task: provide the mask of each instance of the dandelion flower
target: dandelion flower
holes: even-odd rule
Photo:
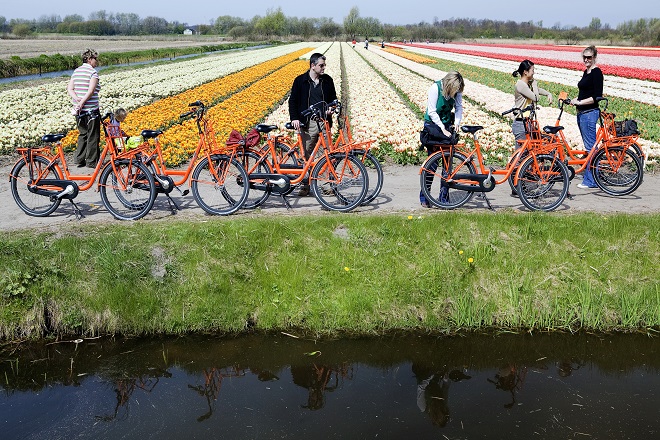
[[[474,261],[475,260],[471,257],[469,257],[467,261],[469,262],[467,263],[473,263]]]
[[[350,270],[350,268],[348,267],[344,267],[344,270],[347,272],[351,271]]]
[[[462,255],[464,253],[463,250],[459,250],[458,254],[459,252],[459,255]]]
[[[412,214],[411,216],[410,214],[408,217],[409,220],[412,220],[413,218]]]

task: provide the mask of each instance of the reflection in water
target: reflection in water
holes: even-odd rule
[[[412,370],[417,382],[417,405],[420,411],[427,414],[433,424],[442,427],[446,425],[450,418],[450,414],[448,402],[450,382],[458,382],[472,378],[464,372],[456,369],[448,372],[441,370],[434,370],[432,366],[424,366],[416,363],[412,363]]]
[[[0,413],[4,439],[97,438],[403,438],[413,433],[418,438],[494,438],[520,439],[537,438],[573,438],[576,432],[594,438],[656,438],[660,432],[655,391],[660,388],[660,347],[654,339],[634,335],[596,336],[581,335],[507,336],[472,336],[461,338],[433,338],[415,337],[319,341],[270,336],[231,338],[198,337],[100,340],[69,344],[22,344],[0,352]],[[308,354],[319,353],[312,361]]]
[[[488,378],[488,382],[494,384],[496,388],[511,394],[511,401],[503,406],[506,408],[511,408],[516,402],[515,397],[516,393],[521,391],[527,372],[527,367],[523,366],[517,366],[513,364],[509,364],[509,365],[500,369],[495,375],[494,379]]]
[[[297,385],[307,389],[309,393],[306,405],[301,405],[302,409],[317,410],[323,408],[325,401],[325,392],[331,392],[339,388],[344,379],[352,380],[353,370],[350,365],[343,363],[342,365],[335,367],[314,364],[302,366],[291,366],[291,371],[293,382]]]
[[[128,417],[128,406],[131,397],[136,390],[140,390],[148,393],[152,392],[158,383],[160,377],[168,378],[172,376],[168,371],[154,369],[147,375],[143,375],[136,378],[132,378],[118,379],[114,384],[114,391],[116,394],[116,405],[112,415],[99,416],[95,416],[96,419],[107,422],[117,419],[124,420]],[[123,414],[119,415],[121,409],[123,409]]]
[[[201,422],[209,418],[213,413],[216,401],[217,401],[223,379],[233,377],[241,377],[245,376],[245,371],[237,366],[233,366],[228,368],[221,368],[211,367],[213,368],[203,370],[204,384],[195,386],[188,384],[188,388],[194,390],[201,396],[205,398],[208,406],[208,412],[198,417],[196,421]]]

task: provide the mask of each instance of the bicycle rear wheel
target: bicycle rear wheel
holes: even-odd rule
[[[369,184],[367,170],[360,160],[349,154],[338,154],[330,156],[330,161],[325,157],[321,158],[312,171],[310,186],[312,193],[323,207],[330,210],[342,212],[348,212],[361,204],[366,196]]]
[[[383,185],[383,171],[382,166],[375,156],[370,153],[363,150],[354,150],[353,153],[363,164],[367,170],[369,185],[368,191],[361,205],[365,205],[373,201],[381,192]]]
[[[40,180],[45,179],[62,179],[61,173],[56,169],[52,167],[48,167],[49,162],[46,158],[34,155],[32,159],[33,172],[31,177],[28,162],[24,159],[17,162],[10,174],[10,184],[12,195],[16,203],[26,214],[36,217],[44,217],[49,215],[55,211],[61,203],[61,199],[57,199],[51,200],[48,196],[35,193],[29,189],[29,184],[35,176],[41,176]],[[62,190],[65,188],[56,188]]]
[[[157,195],[157,191],[153,175],[147,166],[137,160],[121,159],[105,165],[99,179],[99,190],[102,201],[107,210],[118,220],[136,220],[145,216],[152,208]]]
[[[630,194],[636,190],[642,182],[643,174],[643,166],[641,161],[633,149],[624,147],[601,148],[595,155],[591,163],[591,168],[594,179],[597,185],[605,192],[610,195],[619,196]]]
[[[269,197],[271,193],[272,184],[268,183],[268,179],[250,179],[250,173],[273,173],[269,165],[266,161],[258,162],[260,157],[257,153],[250,151],[243,151],[237,153],[237,159],[241,164],[248,174],[249,186],[248,196],[243,204],[243,208],[248,209],[254,209],[262,205]]]
[[[430,159],[423,165],[420,176],[420,180],[421,190],[427,201],[438,208],[449,209],[455,209],[467,203],[473,196],[475,192],[459,189],[450,189],[447,185],[447,179],[458,174],[476,174],[476,169],[471,161],[467,161],[465,156],[461,153],[455,152],[450,157],[450,151],[433,153]]]
[[[210,158],[203,158],[193,171],[191,185],[193,196],[201,208],[208,213],[214,215],[230,215],[242,207],[248,197],[249,185],[244,185],[248,180],[247,172],[237,160],[224,155],[215,155]]]
[[[518,175],[517,192],[523,204],[529,209],[533,210],[552,211],[562,204],[568,193],[570,181],[568,168],[559,158],[551,155],[532,155],[524,160],[519,168]]]

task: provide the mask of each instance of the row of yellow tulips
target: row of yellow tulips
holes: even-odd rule
[[[306,48],[245,69],[241,71],[193,88],[179,94],[168,97],[131,111],[122,125],[123,130],[130,134],[137,134],[143,129],[150,129],[165,128],[177,120],[179,115],[185,112],[189,103],[200,99],[207,105],[212,105],[233,94],[257,80],[308,53],[310,49]],[[63,141],[64,146],[75,145],[78,134],[78,130],[71,130]]]
[[[233,128],[244,133],[261,121],[285,96],[289,91],[294,78],[305,71],[308,67],[308,60],[297,60],[287,65],[240,91],[209,109],[207,115],[213,124],[218,144],[223,144]],[[163,137],[164,149],[164,160],[169,164],[177,164],[187,160],[194,150],[199,139],[196,124],[192,121],[188,121],[182,124],[173,126],[166,131]]]

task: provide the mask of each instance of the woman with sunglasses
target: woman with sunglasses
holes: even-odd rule
[[[596,141],[597,125],[600,113],[599,107],[596,98],[602,97],[603,91],[603,73],[596,64],[597,54],[597,49],[593,45],[586,48],[582,51],[582,58],[586,68],[581,79],[578,83],[578,97],[571,100],[571,104],[576,106],[577,114],[577,121],[587,153],[592,149]],[[585,189],[597,187],[590,168],[588,165],[584,172],[583,178],[583,182],[577,185],[578,188]]]

